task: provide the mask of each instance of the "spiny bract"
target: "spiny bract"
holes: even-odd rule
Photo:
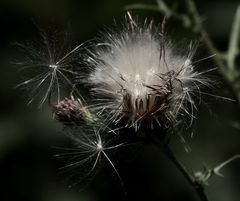
[[[94,94],[99,96],[98,101],[92,108],[108,114],[108,120],[117,123],[122,119],[127,119],[127,126],[133,126],[137,130],[142,123],[152,128],[156,121],[159,126],[166,126],[170,123],[176,122],[178,115],[188,114],[193,119],[195,105],[192,96],[196,93],[200,92],[200,86],[209,84],[208,79],[202,76],[203,72],[196,72],[192,63],[192,57],[196,48],[195,49],[191,42],[185,50],[180,52],[166,37],[163,32],[163,28],[161,29],[153,25],[152,21],[148,23],[147,21],[142,25],[134,21],[130,15],[125,27],[122,31],[115,33],[106,33],[105,41],[101,42],[96,45],[96,50],[91,51],[88,57],[87,62],[91,70],[88,81],[93,87]]]

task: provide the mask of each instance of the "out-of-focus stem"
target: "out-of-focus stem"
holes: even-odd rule
[[[231,32],[230,37],[229,43],[228,52],[227,58],[228,66],[231,70],[235,70],[233,69],[237,66],[235,66],[235,60],[239,52],[239,45],[240,35],[240,6],[239,4],[236,12],[235,17],[235,18],[233,23]]]
[[[216,54],[215,58],[214,56],[213,58],[216,63],[220,68],[220,70],[223,72],[225,70],[225,66],[221,58],[220,54],[218,54],[218,50],[215,47],[209,35],[202,24],[202,20],[200,15],[196,7],[194,0],[185,0],[187,7],[190,13],[194,19],[195,25],[195,31],[200,33],[205,44],[209,50],[211,54],[215,55]]]
[[[225,79],[227,81],[228,81],[237,97],[239,101],[240,99],[240,86],[236,81],[236,80],[239,76],[239,71],[235,69],[235,61],[237,54],[238,56],[239,51],[240,29],[240,6],[238,6],[230,37],[229,46],[228,50],[226,54],[221,54],[217,49],[213,43],[209,35],[203,25],[201,17],[198,11],[194,0],[185,0],[189,12],[192,16],[195,24],[195,31],[200,33],[202,37],[203,41],[210,52],[211,54],[216,55],[213,59],[218,66],[221,73]]]
[[[195,191],[198,195],[201,200],[202,201],[208,201],[208,199],[204,191],[202,184],[198,183],[194,178],[187,170],[183,164],[177,159],[175,155],[167,144],[158,139],[157,137],[153,136],[152,137],[153,141],[155,144],[168,158],[182,174],[188,182],[194,189]]]

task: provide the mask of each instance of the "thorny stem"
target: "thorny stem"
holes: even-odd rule
[[[193,18],[195,23],[195,27],[194,29],[195,31],[200,33],[204,42],[209,50],[211,54],[215,54],[219,52],[218,51],[215,47],[209,35],[203,26],[202,21],[202,19],[196,7],[194,0],[185,0],[188,9]],[[224,71],[225,67],[225,66],[222,60],[221,59],[219,54],[218,54],[214,57],[213,58],[214,60],[219,67],[220,67],[221,71]]]
[[[231,70],[234,70],[235,66],[235,60],[239,52],[239,48],[240,34],[240,4],[237,9],[234,21],[232,26],[232,30],[231,32],[229,44],[228,51],[228,65]]]
[[[152,135],[152,139],[154,143],[168,158],[182,174],[188,182],[194,189],[195,191],[198,195],[201,201],[208,201],[208,199],[204,191],[202,184],[198,183],[194,178],[187,170],[183,164],[177,159],[175,155],[172,151],[168,144],[159,140],[156,136]]]
[[[197,32],[199,32],[202,37],[203,41],[209,50],[211,54],[215,54],[217,55],[213,58],[215,62],[218,66],[221,73],[225,78],[232,86],[233,89],[239,100],[240,100],[240,93],[238,83],[237,85],[236,80],[239,75],[239,74],[235,68],[235,60],[239,52],[239,48],[238,48],[240,37],[240,5],[238,6],[231,32],[230,36],[229,47],[227,53],[225,54],[220,53],[215,46],[212,41],[209,35],[203,25],[201,17],[198,11],[194,0],[185,0],[188,10],[192,16],[195,23],[195,28],[193,29]]]

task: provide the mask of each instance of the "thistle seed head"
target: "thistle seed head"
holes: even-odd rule
[[[195,104],[193,100],[193,96],[200,91],[201,86],[209,84],[208,80],[200,73],[195,70],[191,60],[196,49],[191,42],[189,48],[179,51],[163,33],[163,29],[159,29],[153,25],[153,21],[149,23],[145,22],[143,26],[130,18],[123,30],[117,33],[107,33],[104,41],[101,42],[96,45],[96,50],[91,51],[87,59],[87,62],[91,70],[90,75],[87,81],[92,85],[94,94],[98,96],[99,101],[94,108],[99,111],[107,113],[107,118],[112,122],[117,123],[122,119],[127,119],[127,126],[132,126],[138,129],[141,124],[146,124],[152,128],[155,121],[160,126],[165,126],[176,121],[178,116],[188,114],[193,120]]]

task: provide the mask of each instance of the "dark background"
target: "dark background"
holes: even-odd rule
[[[111,167],[107,164],[105,168],[87,185],[83,184],[72,188],[68,188],[69,183],[65,181],[67,174],[60,174],[58,169],[64,162],[52,156],[57,152],[52,146],[68,143],[61,132],[60,126],[54,122],[50,113],[47,109],[41,111],[26,105],[27,96],[25,92],[14,88],[20,81],[21,76],[16,66],[11,63],[17,55],[15,48],[11,43],[35,40],[39,33],[36,24],[42,27],[61,30],[70,33],[73,43],[81,43],[94,37],[103,29],[112,25],[114,19],[118,22],[122,20],[125,13],[124,6],[131,3],[155,3],[154,1],[132,0],[90,0],[86,1],[68,0],[0,0],[0,82],[0,200],[5,201],[23,200],[28,201],[75,201],[126,200],[160,200],[165,201],[180,200],[189,201],[198,199],[191,188],[170,162],[151,145],[146,146],[131,156],[125,152],[122,153],[122,158],[127,157],[125,161],[121,159],[121,164],[116,163],[124,181],[128,194],[124,195],[118,179]],[[188,141],[184,145],[176,135],[173,141],[172,146],[177,155],[186,165],[190,171],[200,171],[205,163],[212,168],[235,154],[240,154],[240,112],[238,104],[208,97],[205,104],[200,105],[198,117],[192,130],[184,131],[183,137]],[[197,1],[197,5],[203,17],[207,30],[218,48],[225,50],[227,46],[230,28],[238,2],[237,0],[226,0],[224,1]],[[232,163],[223,169],[224,177],[213,177],[205,189],[210,201],[238,201],[240,197],[240,160]],[[181,24],[171,19],[168,23],[168,29],[172,36],[178,38],[196,38],[189,30],[182,28]],[[234,98],[230,88],[223,79],[221,75],[217,75],[218,85],[215,94]],[[156,12],[144,11],[133,11],[142,17],[148,16],[161,23],[162,15]],[[215,64],[209,60],[199,64],[204,69],[212,68]],[[187,153],[183,148],[187,145],[191,147],[191,152]],[[200,45],[199,52],[204,55],[204,47]],[[184,6],[179,1],[180,5],[184,11]],[[193,138],[189,137],[193,130]]]

